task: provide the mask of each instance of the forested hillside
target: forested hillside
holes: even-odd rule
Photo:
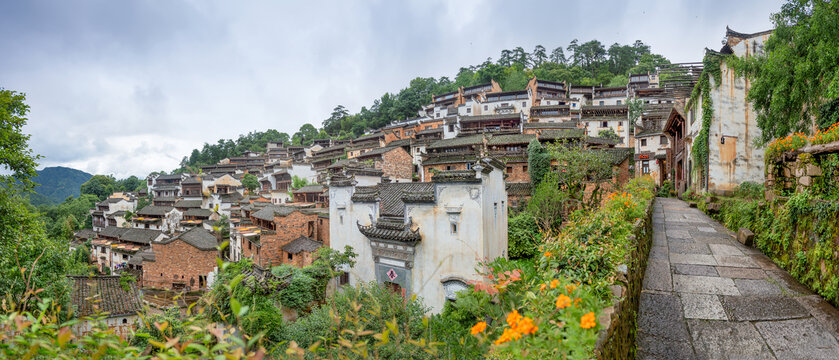
[[[35,193],[30,195],[30,203],[36,206],[54,204],[60,203],[69,196],[77,197],[80,193],[80,186],[91,178],[94,175],[78,170],[61,166],[57,167],[47,167],[41,170],[37,171],[37,176],[33,178],[33,181],[38,184],[34,189]]]
[[[625,86],[628,81],[628,74],[652,72],[660,65],[670,63],[664,56],[651,53],[650,47],[639,40],[630,45],[613,44],[607,47],[597,39],[582,43],[575,39],[566,47],[558,47],[550,51],[540,44],[529,53],[521,47],[502,51],[496,61],[490,58],[480,64],[460,68],[453,79],[445,76],[438,78],[415,78],[404,88],[397,93],[385,93],[368,107],[364,106],[355,114],[342,105],[336,105],[328,119],[323,120],[321,130],[310,124],[305,124],[297,132],[290,136],[272,129],[264,132],[252,132],[237,139],[221,139],[215,144],[205,143],[201,149],[194,149],[189,156],[182,159],[180,171],[195,170],[198,166],[212,164],[227,157],[240,155],[246,150],[263,151],[267,141],[290,141],[294,144],[308,145],[316,138],[354,138],[369,130],[383,127],[397,119],[415,118],[420,107],[431,102],[432,95],[453,91],[462,86],[469,86],[497,81],[505,91],[520,90],[524,88],[531,77],[552,81],[564,81],[574,85],[597,86]]]

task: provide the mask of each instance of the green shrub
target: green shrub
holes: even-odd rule
[[[662,184],[658,191],[656,195],[658,197],[670,197],[672,192],[674,191],[673,184],[674,183],[670,180],[665,180]]]
[[[538,252],[538,246],[541,244],[542,238],[536,218],[530,212],[521,212],[508,220],[508,254],[511,259],[528,258],[535,256]]]
[[[762,199],[764,196],[765,189],[763,184],[762,184],[747,181],[742,183],[735,188],[735,196],[738,197],[750,199]]]

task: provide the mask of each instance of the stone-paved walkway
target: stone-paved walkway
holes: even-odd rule
[[[660,198],[656,200],[653,220],[654,236],[640,302],[637,342],[639,359],[839,359],[839,311],[800,284],[757,250],[741,245],[727,229],[697,209],[688,207],[687,203],[674,199]]]

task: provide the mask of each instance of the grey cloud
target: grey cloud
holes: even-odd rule
[[[80,1],[38,0],[30,2],[0,2],[0,33],[9,35],[0,38],[0,86],[26,92],[32,109],[26,131],[32,134],[32,149],[45,156],[43,165],[65,165],[119,176],[142,175],[150,171],[173,168],[193,148],[255,130],[274,128],[291,134],[306,122],[318,125],[340,103],[355,112],[386,92],[396,92],[415,76],[454,76],[459,67],[481,63],[488,57],[496,58],[502,49],[521,46],[530,51],[536,45],[565,46],[573,39],[628,43],[640,38],[673,61],[699,61],[704,47],[717,48],[726,24],[745,32],[768,29],[770,12],[780,9],[779,1],[642,1],[558,2],[545,0],[514,2],[469,0],[457,1],[310,1],[306,2],[150,1],[117,2],[102,0]]]

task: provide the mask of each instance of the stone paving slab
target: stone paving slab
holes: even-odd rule
[[[741,279],[765,279],[769,277],[762,269],[752,268],[728,267],[721,266],[717,266],[715,269],[719,276],[723,277]]]
[[[713,266],[717,265],[716,259],[712,255],[690,254],[681,254],[670,252],[670,262],[673,263],[687,264],[698,265],[708,265]]]
[[[649,259],[642,286],[642,290],[672,291],[672,283],[670,267],[670,263],[666,261],[657,259]]]
[[[775,359],[760,334],[750,322],[743,322],[696,320],[687,320],[697,354],[699,359]]]
[[[708,246],[713,255],[718,256],[744,256],[743,252],[736,247],[732,245],[722,244],[708,244]]]
[[[683,307],[684,317],[687,319],[725,320],[729,320],[722,305],[717,295],[699,294],[681,293],[681,300]]]
[[[755,323],[756,327],[778,359],[835,359],[839,358],[839,344],[834,337],[826,333],[820,325],[813,318],[792,320],[761,322]]]
[[[778,286],[763,279],[734,279],[735,284],[742,295],[747,296],[751,295],[770,296],[778,296],[782,295],[782,291]]]
[[[766,271],[767,275],[779,285],[786,292],[793,296],[801,296],[814,295],[812,291],[796,281],[791,275],[781,269],[776,271]]]
[[[669,254],[667,246],[653,246],[650,250],[649,259],[659,259],[669,261]]]
[[[839,311],[803,286],[756,249],[739,244],[731,231],[698,210],[677,199],[656,199],[653,221],[653,244],[642,290],[638,317],[637,358],[643,359],[811,359],[829,358],[839,360]]]
[[[671,341],[689,341],[690,335],[688,334],[687,327],[682,317],[682,308],[680,300],[677,295],[646,292],[642,292],[639,309],[638,332],[654,336]]]
[[[786,296],[722,296],[722,304],[731,320],[745,321],[781,320],[785,319],[800,318],[810,316],[809,312],[794,299]]]
[[[754,262],[758,264],[763,270],[781,270],[772,260],[763,254],[751,254],[750,256]]]
[[[697,243],[690,242],[692,243],[677,243],[669,244],[669,251],[673,253],[684,254],[690,254],[711,255],[711,251],[707,244]]]
[[[741,295],[736,287],[734,281],[728,278],[702,276],[682,275],[673,275],[673,287],[675,291],[682,293],[725,295]]]
[[[719,276],[717,270],[712,266],[703,265],[681,264],[672,264],[673,274],[687,275],[710,276]]]
[[[717,265],[722,266],[731,267],[754,268],[759,268],[760,266],[748,256],[726,256],[712,255],[716,261]]]
[[[796,299],[820,324],[823,328],[829,332],[839,341],[839,310],[828,303],[818,295],[811,295],[809,296],[804,296],[796,297]]]

